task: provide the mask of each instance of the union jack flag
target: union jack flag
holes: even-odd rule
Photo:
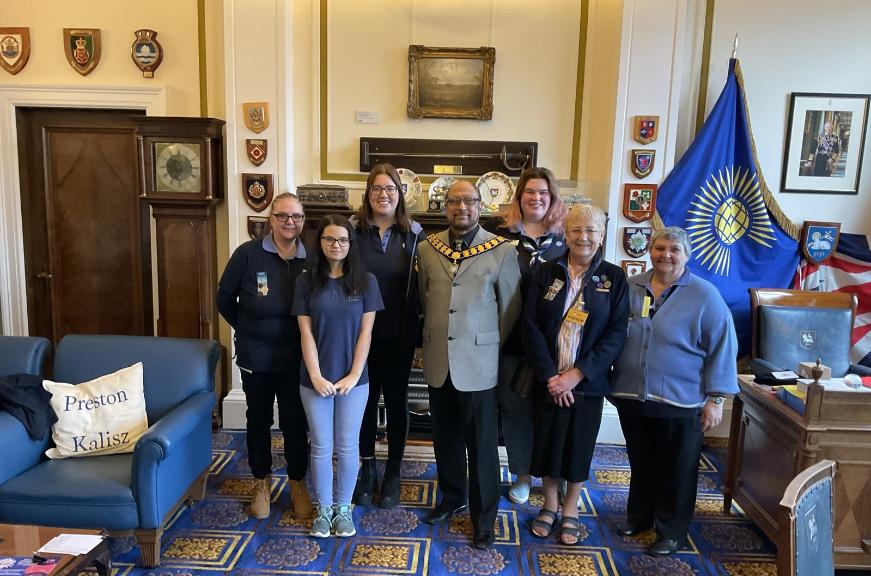
[[[841,233],[836,252],[829,259],[818,265],[803,260],[793,286],[797,289],[845,292],[858,295],[858,309],[852,333],[851,363],[871,367],[871,250],[866,235]]]

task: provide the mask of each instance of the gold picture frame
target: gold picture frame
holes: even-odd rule
[[[491,120],[493,111],[493,91],[495,52],[494,47],[463,48],[428,47],[421,45],[409,45],[409,93],[407,113],[409,118],[441,118]]]

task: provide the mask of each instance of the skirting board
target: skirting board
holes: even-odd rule
[[[246,419],[245,415],[246,409],[245,396],[241,389],[233,388],[224,400],[223,407],[223,427],[231,429],[244,429],[246,425]],[[606,402],[604,407],[602,421],[597,442],[612,444],[625,444],[621,429],[617,412],[614,406]],[[727,438],[729,434],[732,402],[730,398],[724,405],[722,422],[715,428],[705,436],[720,438]],[[277,406],[274,406],[274,422],[278,423]]]

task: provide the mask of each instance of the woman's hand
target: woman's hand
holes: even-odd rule
[[[335,386],[336,394],[347,395],[350,391],[358,382],[360,376],[350,373],[336,382]]]
[[[312,378],[312,383],[315,390],[322,397],[328,397],[336,395],[336,385],[322,377]]]
[[[572,406],[574,402],[574,397],[571,391],[567,391],[558,396],[554,399],[554,403],[558,406],[567,408]]]
[[[571,392],[583,379],[583,375],[577,367],[574,367],[548,379],[548,391],[555,399],[567,392]]]
[[[703,433],[715,428],[722,421],[723,405],[721,404],[716,404],[710,401],[707,401],[702,408],[700,417],[702,430]]]

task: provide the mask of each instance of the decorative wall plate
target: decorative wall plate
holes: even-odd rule
[[[420,178],[411,170],[403,168],[398,168],[397,171],[400,177],[403,189],[403,194],[406,205],[406,209],[410,210],[415,204],[420,197],[422,192],[422,184]]]
[[[510,202],[513,196],[515,188],[509,177],[505,174],[497,171],[493,171],[485,174],[480,177],[476,184],[480,192],[482,200],[482,209],[485,211],[494,212],[499,210],[500,204],[506,204]]]

